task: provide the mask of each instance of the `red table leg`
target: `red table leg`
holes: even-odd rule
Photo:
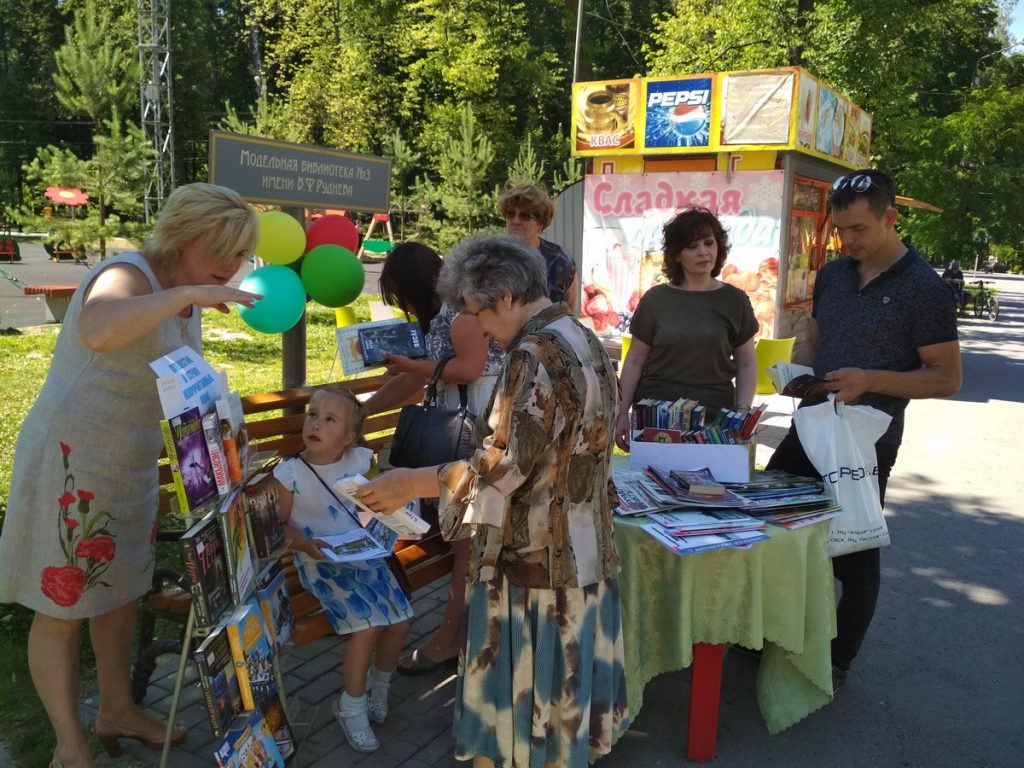
[[[691,683],[688,738],[687,743],[687,760],[699,762],[709,762],[715,759],[717,727],[719,709],[722,667],[725,646],[719,644],[697,643],[693,647],[693,661]]]

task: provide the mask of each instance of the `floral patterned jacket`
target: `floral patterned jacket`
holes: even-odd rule
[[[492,396],[489,418],[477,420],[478,449],[469,460],[445,465],[439,470],[441,528],[447,539],[473,535],[469,576],[473,583],[490,581],[502,573],[512,584],[539,589],[592,585],[617,573],[619,563],[613,536],[612,508],[617,500],[609,472],[618,400],[617,381],[610,362],[599,340],[572,317],[564,304],[554,304],[531,318],[508,348],[506,362]]]

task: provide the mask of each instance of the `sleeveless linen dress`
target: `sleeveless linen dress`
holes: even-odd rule
[[[42,391],[25,419],[16,445],[10,495],[0,543],[0,602],[17,602],[43,614],[67,620],[97,616],[139,598],[150,588],[154,564],[152,543],[155,538],[158,487],[157,462],[162,446],[159,424],[162,414],[150,362],[186,343],[200,352],[200,309],[195,306],[189,319],[174,317],[131,346],[109,353],[95,353],[85,347],[78,332],[83,293],[99,273],[115,264],[133,264],[145,274],[155,292],[163,289],[149,265],[139,253],[126,253],[102,263],[83,281],[71,299]]]

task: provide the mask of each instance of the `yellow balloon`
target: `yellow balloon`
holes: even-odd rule
[[[302,225],[290,215],[279,211],[267,211],[258,216],[258,226],[259,238],[255,251],[257,256],[269,263],[284,265],[292,263],[302,255],[305,249],[306,237]]]

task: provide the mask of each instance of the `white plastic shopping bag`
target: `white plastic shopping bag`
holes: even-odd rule
[[[817,405],[798,409],[794,415],[797,433],[806,454],[821,476],[826,490],[844,509],[844,513],[832,519],[828,551],[830,557],[888,545],[890,541],[879,498],[878,473],[875,444],[888,428],[891,416],[873,407],[852,405],[836,402],[830,393],[828,401]]]

